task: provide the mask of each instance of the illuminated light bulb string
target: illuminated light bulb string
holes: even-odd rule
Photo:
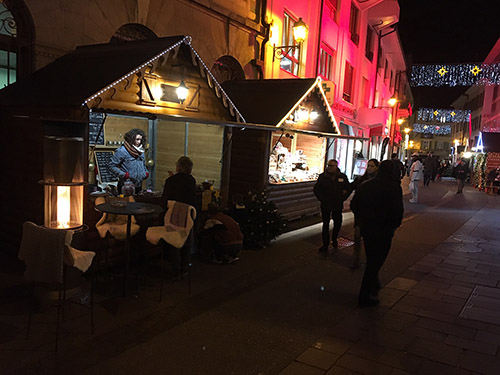
[[[471,111],[469,110],[442,109],[425,108],[419,108],[417,115],[417,120],[421,121],[432,122],[440,122],[451,123],[468,121],[470,117]]]
[[[247,122],[215,78],[196,50],[192,47],[191,43],[192,39],[190,36],[186,36],[180,41],[176,43],[152,58],[127,74],[119,79],[113,82],[100,91],[85,100],[82,104],[83,107],[88,103],[104,93],[129,77],[137,73],[150,64],[164,55],[168,52],[178,47],[183,43],[189,46],[194,53],[205,69],[217,86],[222,94],[225,98],[230,104],[233,108],[242,122]]]
[[[451,125],[431,125],[419,123],[414,123],[413,128],[413,132],[416,133],[420,133],[438,135],[450,135],[451,133]]]
[[[433,86],[437,87],[442,86],[448,86],[452,87],[459,86],[488,85],[496,85],[500,84],[500,63],[491,64],[473,63],[464,63],[462,64],[416,64],[412,66],[410,78],[411,86]]]

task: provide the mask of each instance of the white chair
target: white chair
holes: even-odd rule
[[[82,251],[72,248],[71,244],[74,232],[70,230],[58,230],[45,228],[28,221],[23,224],[23,235],[18,257],[26,263],[26,269],[24,275],[25,280],[33,284],[32,292],[36,286],[54,289],[58,292],[57,308],[55,351],[58,347],[60,321],[64,319],[64,305],[66,301],[66,276],[67,268],[75,268],[82,272],[86,272],[91,266],[95,253],[88,251]],[[94,334],[93,315],[93,281],[91,276],[89,300],[91,331]],[[29,312],[29,316],[26,339],[29,338],[32,316],[33,302]]]

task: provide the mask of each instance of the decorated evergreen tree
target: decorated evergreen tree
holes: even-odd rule
[[[475,161],[473,171],[473,179],[472,183],[480,190],[484,190],[486,181],[485,171],[486,167],[486,162],[487,158],[486,154],[478,154],[475,159]]]
[[[283,233],[286,226],[285,219],[279,214],[274,202],[267,200],[267,196],[265,191],[259,193],[249,192],[247,199],[241,205],[243,211],[237,215],[241,230],[244,235],[244,242],[245,248],[260,248],[268,246],[270,242]]]

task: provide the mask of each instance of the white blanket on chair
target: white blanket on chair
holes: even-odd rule
[[[105,238],[108,232],[117,240],[126,240],[127,215],[120,215],[103,213],[102,217],[96,224],[96,228],[101,238]],[[132,215],[131,222],[131,236],[136,235],[140,228],[136,223],[135,217]],[[106,202],[103,197],[98,197],[95,202],[95,206]],[[129,202],[135,202],[133,196],[129,196]]]
[[[192,206],[179,202],[169,200],[168,202],[167,211],[164,218],[164,226],[149,227],[146,233],[146,239],[151,243],[155,245],[162,239],[169,244],[177,248],[181,248],[185,243],[193,226],[196,215],[196,209]]]

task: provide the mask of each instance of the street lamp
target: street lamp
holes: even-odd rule
[[[274,46],[273,49],[273,63],[276,58],[281,59],[288,55],[292,51],[296,49],[300,49],[301,46],[307,37],[308,28],[305,22],[304,22],[300,16],[298,21],[294,23],[293,30],[293,35],[296,45]],[[282,51],[286,48],[286,52]]]

